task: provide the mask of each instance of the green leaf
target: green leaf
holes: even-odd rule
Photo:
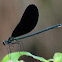
[[[58,53],[60,52],[56,53],[55,53],[53,57],[54,61],[55,62],[62,62],[62,53]]]
[[[54,59],[48,59],[49,62],[54,61]]]
[[[32,53],[26,52],[13,52],[15,53],[11,53],[5,56],[1,62],[11,62],[9,61],[16,62],[23,62],[23,60],[18,61],[18,58],[21,56],[25,55],[33,57],[35,59],[45,62],[50,62],[48,61],[42,57],[37,56],[30,54]]]

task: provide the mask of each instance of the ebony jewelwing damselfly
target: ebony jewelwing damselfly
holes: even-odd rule
[[[15,40],[23,39],[29,37],[33,36],[46,31],[57,27],[62,26],[62,24],[58,24],[47,28],[40,31],[36,32],[32,34],[21,37],[17,37],[20,36],[21,36],[33,30],[36,25],[38,21],[39,14],[38,9],[34,4],[32,4],[28,6],[25,11],[20,21],[14,30],[12,34],[9,38],[8,41],[4,41],[3,44],[6,45],[4,44],[9,44],[13,42]]]

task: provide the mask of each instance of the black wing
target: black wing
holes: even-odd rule
[[[37,7],[34,5],[32,4],[28,6],[25,11],[19,23],[14,30],[11,36],[11,37],[15,37],[23,35],[29,32],[36,26],[38,19],[39,14],[38,11]]]

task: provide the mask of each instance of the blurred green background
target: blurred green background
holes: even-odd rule
[[[8,52],[6,46],[3,45],[3,40],[7,40],[10,36],[12,32],[20,20],[27,6],[31,4],[35,4],[38,8],[39,12],[39,17],[38,22],[34,30],[27,34],[30,34],[38,31],[43,29],[57,24],[61,24],[62,22],[62,0],[0,0],[0,62],[1,62],[2,58],[7,54],[8,54]],[[20,50],[22,51],[22,50],[31,52],[31,53],[36,55],[41,56],[47,59],[50,58],[52,58],[55,52],[62,52],[62,28],[57,28],[50,30],[46,32],[36,35],[32,37],[31,37],[21,40],[23,44],[24,49]],[[17,49],[16,46],[15,48]],[[31,61],[26,61],[29,62]]]

